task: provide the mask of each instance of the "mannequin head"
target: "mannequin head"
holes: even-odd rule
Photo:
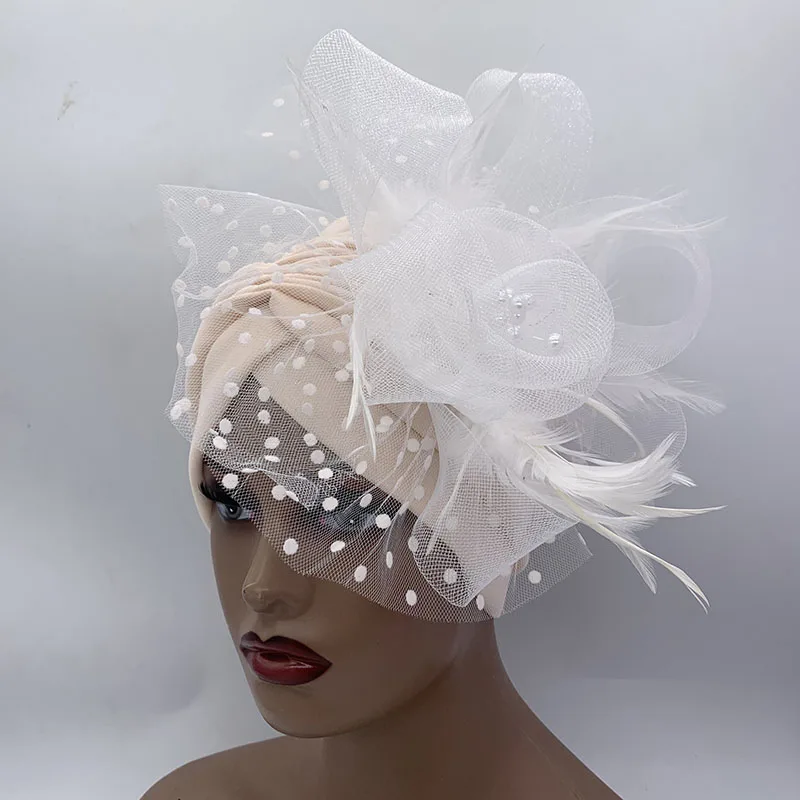
[[[227,495],[212,464],[202,463],[202,492],[210,512],[211,550],[217,585],[227,625],[237,649],[243,635],[254,632],[263,642],[276,635],[297,640],[331,662],[330,668],[317,679],[300,686],[274,685],[260,678],[240,655],[253,696],[265,721],[277,730],[294,737],[319,737],[345,732],[377,720],[409,702],[475,649],[493,640],[493,623],[460,624],[430,622],[386,609],[335,583],[298,573],[285,562],[247,516],[247,511]],[[269,480],[255,475],[250,492],[269,498]],[[297,521],[290,507],[280,506],[288,536]]]

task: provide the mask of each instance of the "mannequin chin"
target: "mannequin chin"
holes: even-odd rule
[[[231,521],[220,514],[214,501],[205,499],[211,506],[211,551],[218,590],[228,628],[238,651],[254,698],[265,721],[277,731],[296,738],[319,738],[349,732],[392,714],[440,680],[477,648],[495,645],[492,622],[468,624],[436,623],[390,611],[335,583],[293,572],[250,520]],[[263,642],[277,635],[300,642],[332,663],[324,674],[300,686],[277,685],[264,680],[252,669],[239,647],[243,635],[256,634]],[[212,470],[204,463],[203,480],[205,486],[217,484]]]

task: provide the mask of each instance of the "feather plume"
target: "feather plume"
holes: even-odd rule
[[[650,402],[661,403],[668,400],[677,402],[696,412],[707,414],[716,414],[724,410],[724,404],[715,398],[709,389],[696,382],[668,376],[658,372],[653,372],[640,375],[607,379],[599,386],[598,395],[618,408],[630,408]]]
[[[491,169],[485,172],[481,171],[480,167],[490,167],[498,162],[507,149],[516,131],[512,126],[502,126],[503,117],[512,112],[511,104],[521,102],[522,92],[519,81],[524,73],[517,73],[459,137],[444,165],[443,183],[446,188],[445,193],[452,202],[459,202],[463,205],[474,205],[491,200],[493,190]]]
[[[365,429],[373,460],[377,460],[377,440],[374,420],[368,404],[369,385],[364,377],[366,349],[364,341],[365,335],[355,319],[351,322],[350,335],[350,352],[352,367],[352,382],[351,399],[345,425],[348,430],[354,421],[360,407],[361,408]]]
[[[649,454],[635,461],[619,463],[589,457],[590,463],[578,463],[570,458],[570,451],[564,445],[570,435],[568,429],[549,430],[542,423],[537,430],[526,430],[522,435],[512,426],[499,422],[487,427],[481,443],[497,465],[503,465],[506,478],[523,493],[557,513],[586,525],[614,543],[629,559],[649,588],[655,592],[656,581],[652,563],[658,563],[681,581],[707,610],[708,602],[700,587],[682,570],[642,548],[635,533],[661,517],[682,517],[705,513],[714,509],[673,509],[654,506],[651,501],[663,495],[674,485],[690,485],[691,481],[677,471],[675,457],[669,453],[675,436],[668,437]]]

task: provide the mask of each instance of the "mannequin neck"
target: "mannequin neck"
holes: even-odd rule
[[[536,740],[552,736],[536,718],[513,687],[500,658],[492,623],[470,626],[469,637],[449,668],[422,692],[389,714],[354,731],[321,740],[321,778],[327,798],[380,797],[384,799],[460,797],[464,799],[497,796],[498,784],[514,774],[522,756],[527,767],[541,757]]]

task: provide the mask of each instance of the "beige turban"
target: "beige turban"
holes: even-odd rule
[[[355,258],[357,253],[345,218],[330,224],[320,235],[270,263],[252,263],[239,270],[226,281],[204,314],[187,362],[185,409],[196,415],[189,462],[191,484],[196,504],[206,526],[210,526],[210,507],[199,492],[203,453],[209,450],[207,443],[249,375],[256,377],[262,396],[271,398],[298,423],[366,479],[400,501],[419,518],[437,482],[438,460],[431,416],[423,403],[409,412],[408,406],[371,406],[370,411],[379,431],[403,417],[397,435],[405,439],[377,449],[374,459],[362,418],[357,417],[348,428],[346,424],[352,396],[352,369],[349,344],[349,327],[353,304],[330,286],[326,278],[331,268]],[[496,616],[501,614],[512,568],[495,580],[482,593],[487,612]],[[422,442],[416,469],[398,469],[398,452],[414,452],[411,441]],[[447,542],[443,543],[463,553],[464,543]]]

